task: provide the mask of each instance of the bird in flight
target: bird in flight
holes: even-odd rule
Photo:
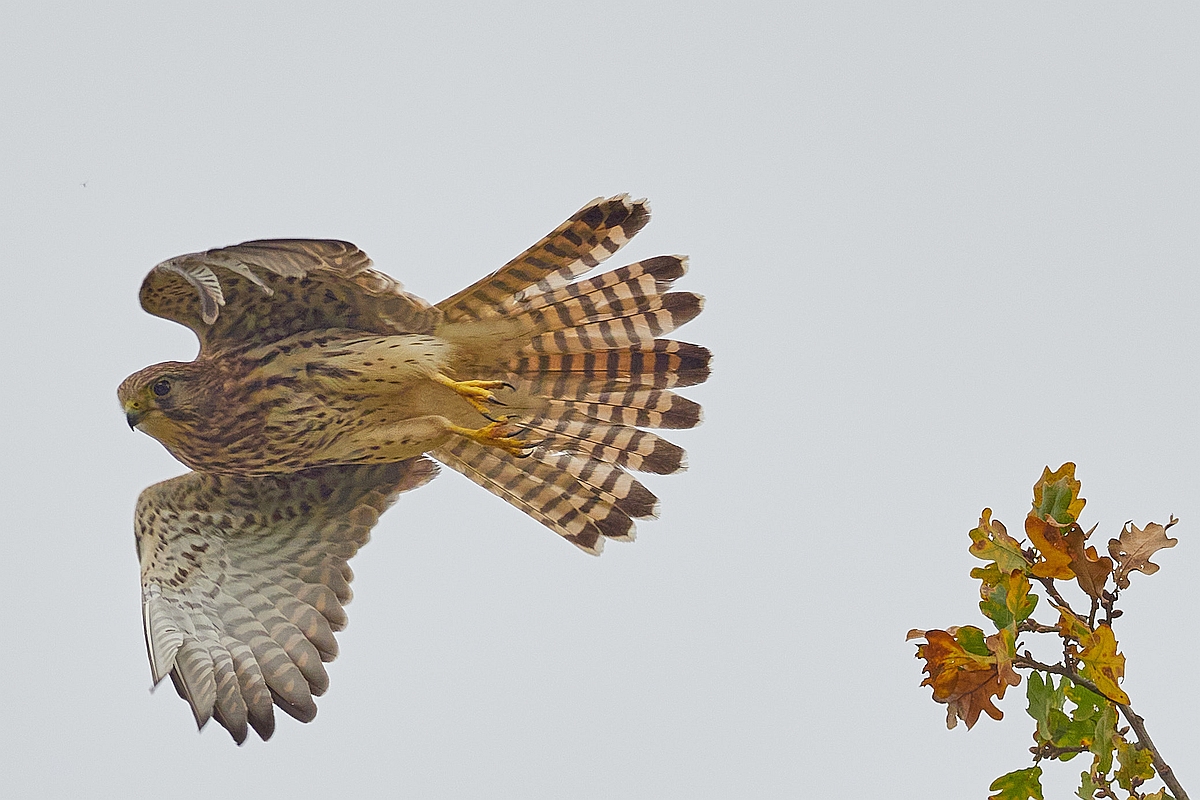
[[[618,250],[649,221],[649,204],[622,196],[594,201],[496,272],[434,306],[407,292],[352,243],[329,240],[263,240],[172,258],[154,267],[142,284],[139,300],[148,313],[187,325],[201,341],[195,361],[155,364],[124,379],[117,392],[129,426],[153,437],[192,471],[144,489],[137,502],[134,527],[141,570],[144,629],[154,685],[169,676],[201,728],[213,718],[240,744],[252,728],[264,741],[274,733],[274,705],[303,723],[313,719],[329,680],[323,664],[338,655],[334,632],[344,628],[352,574],[348,565],[381,514],[401,493],[432,480],[441,462],[513,505],[584,551],[598,555],[606,539],[632,540],[635,519],[656,517],[657,499],[630,472],[673,473],[684,467],[684,451],[644,428],[692,428],[702,419],[699,405],[672,391],[707,380],[710,356],[706,348],[663,337],[701,312],[701,296],[668,290],[687,268],[682,256],[658,256],[586,279],[580,277]]]

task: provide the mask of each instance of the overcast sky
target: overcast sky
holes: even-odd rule
[[[1125,688],[1184,785],[1200,786],[1195,575],[1200,563],[1197,363],[1200,11],[1189,3],[838,3],[831,3],[350,5],[87,4],[9,3],[0,26],[0,226],[4,239],[1,598],[7,611],[0,763],[12,796],[372,796],[562,798],[984,796],[993,777],[1028,764],[1024,684],[1001,704],[1008,718],[947,732],[904,635],[908,629],[980,623],[967,536],[984,505],[1018,531],[1041,468],[1074,459],[1101,546],[1127,521],[1182,519],[1157,576],[1135,575],[1116,631],[1128,660]],[[120,379],[149,363],[195,356],[191,332],[141,312],[135,295],[143,275],[162,258],[257,237],[333,237],[354,241],[410,290],[436,302],[504,263],[592,198],[626,191],[652,200],[654,220],[610,265],[664,253],[690,253],[692,270],[679,287],[707,295],[707,310],[678,335],[714,350],[714,377],[686,394],[705,404],[705,425],[671,436],[690,451],[690,472],[649,482],[663,500],[662,518],[594,560],[450,470],[388,511],[355,561],[355,602],[313,724],[281,718],[274,739],[237,747],[215,723],[200,734],[169,684],[150,695],[131,522],[137,492],[184,469],[149,437],[129,433],[114,397]],[[1049,765],[1051,794],[1067,797],[1083,765]]]

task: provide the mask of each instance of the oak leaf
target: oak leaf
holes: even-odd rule
[[[1058,627],[1059,633],[1062,637],[1072,639],[1082,643],[1092,635],[1092,630],[1078,617],[1072,613],[1067,608],[1052,603],[1060,612]]]
[[[1076,521],[1086,502],[1083,498],[1079,497],[1080,482],[1074,478],[1076,465],[1072,462],[1067,462],[1054,472],[1046,467],[1041,478],[1034,486],[1033,515],[1040,519],[1050,516],[1059,523],[1066,525]]]
[[[1018,541],[1008,534],[1004,525],[998,520],[991,520],[991,508],[985,508],[982,512],[978,527],[969,533],[972,543],[969,549],[970,553],[981,560],[993,560],[1001,571],[1008,572],[1016,569],[1025,570],[1029,569],[1029,563],[1024,554]]]
[[[1052,518],[1037,517],[1032,510],[1025,520],[1026,534],[1038,552],[1041,559],[1032,565],[1031,574],[1043,578],[1070,579],[1076,577],[1070,566],[1072,558],[1063,530],[1068,524],[1059,523]]]
[[[1113,561],[1106,556],[1098,556],[1095,547],[1090,547],[1085,543],[1095,528],[1085,533],[1078,524],[1073,524],[1067,528],[1063,538],[1071,558],[1070,568],[1075,574],[1078,584],[1082,590],[1090,596],[1098,599],[1104,591],[1104,587],[1113,567]]]
[[[1043,800],[1043,796],[1040,778],[1042,771],[1040,765],[1012,772],[998,778],[989,786],[989,790],[996,793],[989,796],[989,800]]]
[[[1040,672],[1034,671],[1028,677],[1026,692],[1028,702],[1027,711],[1037,724],[1034,736],[1038,744],[1051,743],[1058,744],[1063,733],[1070,724],[1070,720],[1064,710],[1066,697],[1062,684],[1065,679],[1056,686],[1052,675],[1047,675],[1044,680]]]
[[[1067,762],[1079,754],[1070,749],[1084,747],[1101,758],[1107,753],[1109,765],[1102,770],[1106,772],[1111,764],[1112,739],[1115,731],[1115,706],[1099,696],[1062,678],[1056,687],[1052,674],[1044,677],[1035,670],[1029,676],[1027,684],[1028,713],[1038,724],[1033,738],[1040,744],[1049,744],[1064,751],[1054,757]],[[1068,716],[1065,704],[1068,699],[1075,705]]]
[[[1111,769],[1117,720],[1117,707],[1107,699],[1082,686],[1069,682],[1064,678],[1062,682],[1065,695],[1077,706],[1072,713],[1073,724],[1082,725],[1085,730],[1090,729],[1081,739],[1080,744],[1087,745],[1095,757],[1094,768],[1103,775]]]
[[[1125,657],[1117,651],[1117,644],[1111,626],[1106,623],[1100,623],[1094,631],[1079,639],[1082,648],[1079,654],[1082,676],[1093,683],[1102,694],[1112,701],[1127,706],[1130,702],[1129,696],[1117,685],[1123,677]]]
[[[1011,667],[1011,654],[1004,656],[1010,645],[999,636],[983,637],[983,631],[972,626],[946,630],[910,631],[908,638],[926,638],[926,643],[917,647],[917,657],[927,661],[924,670],[928,675],[921,685],[932,686],[934,701],[947,704],[947,727],[953,729],[961,718],[970,729],[983,711],[998,721],[1004,714],[992,703],[992,698],[1002,699],[1008,686],[1020,684],[1020,677]],[[1000,651],[1000,660],[994,651]]]
[[[1098,791],[1101,789],[1101,785],[1097,782],[1092,770],[1081,773],[1081,783],[1080,787],[1076,792],[1076,796],[1082,800],[1094,800]]]
[[[1030,616],[1037,606],[1038,596],[1031,593],[1032,587],[1028,578],[1022,570],[1003,571],[996,562],[986,566],[973,569],[970,574],[981,581],[980,593],[982,599],[979,605],[982,613],[992,621],[998,629],[1012,628],[1015,632],[1016,626]]]
[[[1113,576],[1119,589],[1129,588],[1129,573],[1134,570],[1150,575],[1158,571],[1160,567],[1149,560],[1158,550],[1174,547],[1179,540],[1166,536],[1166,530],[1178,522],[1173,516],[1167,526],[1151,522],[1142,530],[1128,521],[1123,529],[1119,539],[1109,539],[1108,552],[1118,564]]]
[[[998,677],[1004,684],[1014,686],[1019,685],[1021,678],[1012,666],[1016,653],[1016,633],[1014,628],[1005,628],[990,636],[985,639],[985,644],[996,661]],[[1003,691],[998,697],[1003,698]]]
[[[1152,763],[1152,754],[1150,750],[1143,748],[1136,744],[1132,744],[1123,739],[1119,739],[1116,744],[1117,758],[1120,765],[1114,774],[1119,786],[1126,791],[1132,791],[1145,781],[1154,778],[1155,772]]]
[[[1030,570],[1033,575],[1044,578],[1067,579],[1075,578],[1082,589],[1093,598],[1099,598],[1112,571],[1112,561],[1106,556],[1099,556],[1095,547],[1089,547],[1086,542],[1092,531],[1085,532],[1077,523],[1062,524],[1051,517],[1037,518],[1032,511],[1026,519],[1026,532],[1041,557]]]

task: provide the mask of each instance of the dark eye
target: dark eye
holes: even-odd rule
[[[161,379],[153,384],[152,389],[153,393],[158,397],[162,397],[168,394],[171,389],[171,385],[169,381],[165,379]]]

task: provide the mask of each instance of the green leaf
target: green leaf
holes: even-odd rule
[[[1018,569],[1027,570],[1030,565],[1022,551],[1019,542],[1008,534],[1004,525],[998,520],[991,520],[991,509],[985,508],[982,513],[978,527],[969,532],[972,543],[968,551],[976,557],[986,561],[991,560],[1003,573]]]
[[[982,598],[979,607],[984,616],[992,620],[998,630],[1015,625],[1015,620],[1007,605],[1007,596],[1008,588],[1003,582],[1005,576],[994,562],[986,567],[979,567],[972,569],[970,575],[981,581],[980,594]]]
[[[1121,738],[1116,740],[1116,753],[1120,765],[1114,775],[1120,787],[1126,791],[1130,791],[1141,783],[1154,777],[1155,773],[1152,764],[1152,753],[1147,749],[1143,749]]]
[[[1005,601],[1008,609],[1013,616],[1014,622],[1019,623],[1031,616],[1038,603],[1038,595],[1031,595],[1032,587],[1030,581],[1024,572],[1014,570],[1007,574],[1005,584],[1007,589]]]
[[[985,639],[984,632],[979,628],[972,626],[962,626],[954,634],[955,640],[968,652],[979,656],[992,657],[992,653],[988,648]]]
[[[989,790],[997,793],[989,796],[989,800],[1044,800],[1040,780],[1042,770],[1040,765],[1025,769],[1011,772],[998,778],[990,785]]]
[[[1083,800],[1094,800],[1096,793],[1100,787],[1094,780],[1092,772],[1085,772],[1081,774],[1081,784],[1075,795]]]
[[[1036,608],[1038,600],[1037,595],[1031,595],[1032,585],[1022,570],[1003,571],[994,563],[984,567],[979,567],[971,570],[971,576],[981,580],[980,594],[983,599],[979,604],[982,613],[994,622],[998,630],[1009,628],[1015,633],[1017,624],[1028,618]]]
[[[1037,723],[1035,739],[1039,744],[1052,742],[1068,720],[1063,712],[1065,696],[1060,687],[1056,687],[1052,676],[1047,675],[1044,680],[1040,672],[1034,671],[1029,674],[1027,685],[1028,713]]]
[[[1087,727],[1089,732],[1081,744],[1086,744],[1096,757],[1095,770],[1101,774],[1107,774],[1112,768],[1118,709],[1106,699],[1084,687],[1066,682],[1065,695],[1077,706],[1072,713],[1072,718],[1076,723]]]
[[[1033,512],[1039,519],[1044,519],[1048,515],[1059,523],[1065,525],[1075,522],[1082,511],[1086,501],[1078,496],[1081,485],[1075,478],[1075,463],[1067,462],[1053,473],[1046,467],[1041,478],[1035,485],[1034,490]]]

